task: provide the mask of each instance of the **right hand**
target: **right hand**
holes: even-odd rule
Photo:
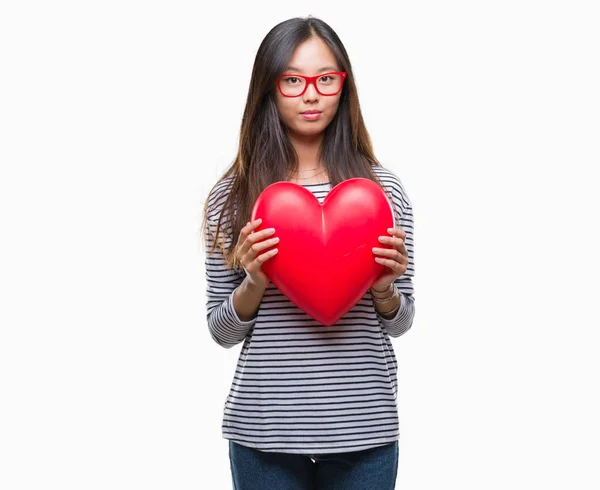
[[[276,254],[279,249],[275,248],[259,255],[259,252],[272,246],[280,241],[278,237],[270,238],[274,233],[275,229],[271,228],[254,233],[254,230],[262,223],[262,219],[258,219],[252,222],[248,222],[241,230],[236,248],[236,256],[246,272],[248,284],[266,289],[269,283],[269,279],[261,269],[261,265]]]

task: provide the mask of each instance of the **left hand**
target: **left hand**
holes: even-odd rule
[[[378,290],[384,290],[399,277],[405,273],[408,265],[408,253],[404,241],[406,237],[406,232],[397,228],[390,228],[386,231],[392,236],[380,236],[379,241],[384,244],[392,245],[394,249],[380,248],[373,248],[373,253],[378,257],[375,257],[376,262],[381,264],[387,267],[386,272],[380,276],[371,287]]]

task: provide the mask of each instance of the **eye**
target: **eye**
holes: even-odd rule
[[[328,79],[326,78],[332,79],[332,77],[328,75],[325,75],[321,77],[321,81],[327,82],[330,80],[322,80],[324,79]]]
[[[287,77],[282,80],[287,83],[294,84],[294,82],[292,82],[292,80],[296,81],[300,80],[296,77]]]

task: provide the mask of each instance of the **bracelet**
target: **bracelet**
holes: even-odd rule
[[[389,286],[382,291],[378,290],[380,289],[370,288],[377,293],[386,293],[391,289],[394,284],[392,281]]]
[[[387,297],[383,298],[376,298],[378,297],[372,295],[373,301],[374,303],[383,304],[387,303],[392,300],[399,296],[399,291],[396,287],[392,282],[391,288],[393,288],[393,291],[391,295]]]

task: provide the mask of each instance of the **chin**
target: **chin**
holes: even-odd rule
[[[327,120],[322,119],[317,121],[309,121],[305,120],[299,121],[295,121],[294,125],[297,131],[313,133],[312,132],[316,131],[322,131],[330,122],[327,118]]]
[[[313,135],[322,133],[326,126],[327,125],[313,125],[312,127],[306,128],[307,127],[301,128],[296,128],[295,131],[297,134],[306,135]]]

